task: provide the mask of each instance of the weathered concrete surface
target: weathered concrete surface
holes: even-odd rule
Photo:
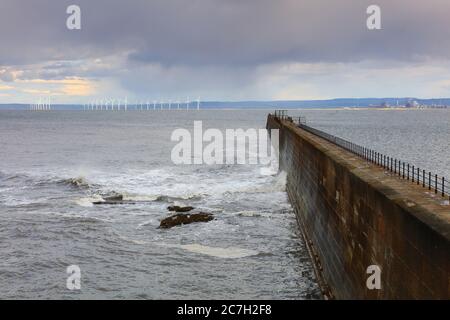
[[[287,192],[297,215],[298,221],[318,258],[322,275],[335,298],[343,299],[450,299],[450,206],[442,204],[442,199],[426,189],[394,176],[377,166],[373,165],[335,145],[296,127],[293,123],[269,116],[267,122],[268,129],[280,128],[280,168],[287,172]],[[381,266],[381,290],[369,290],[365,284],[369,275],[365,272],[370,265]]]

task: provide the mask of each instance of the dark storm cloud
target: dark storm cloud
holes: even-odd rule
[[[131,64],[152,63],[165,65],[210,66],[251,66],[281,62],[353,62],[367,59],[384,60],[409,60],[424,57],[448,58],[450,47],[450,20],[446,17],[450,10],[450,2],[446,0],[379,0],[375,1],[357,0],[188,0],[132,0],[128,1],[108,0],[57,0],[2,0],[0,4],[0,66],[38,63],[53,60],[75,60],[127,53]],[[382,9],[382,31],[368,31],[365,26],[367,5],[378,3]],[[79,4],[82,10],[82,31],[70,31],[65,28],[66,9],[69,4]],[[58,71],[46,71],[50,74]]]

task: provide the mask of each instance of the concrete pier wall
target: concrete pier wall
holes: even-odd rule
[[[280,168],[287,172],[287,192],[296,213],[298,222],[307,238],[317,263],[318,269],[332,297],[339,299],[450,299],[450,206],[440,197],[416,184],[401,179],[339,147],[298,127],[290,121],[279,119],[269,115],[267,122],[267,129],[280,129]],[[371,264],[381,267],[381,289],[368,289],[366,282],[369,276],[367,269]]]

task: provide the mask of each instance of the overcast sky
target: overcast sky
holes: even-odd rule
[[[129,100],[186,100],[187,96],[204,100],[269,100],[320,99],[340,97],[379,97],[402,96],[429,98],[430,97],[450,97],[450,0],[161,0],[0,0],[0,102],[31,102],[51,94],[53,102],[68,103],[83,103],[102,98],[122,98],[127,96]],[[381,7],[382,30],[368,30],[366,26],[366,8],[374,3]],[[71,3],[81,7],[81,30],[67,30],[66,25],[66,9]]]

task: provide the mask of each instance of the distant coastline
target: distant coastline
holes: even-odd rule
[[[324,100],[285,100],[263,101],[201,101],[201,109],[261,109],[312,109],[316,110],[321,109],[325,109],[329,110],[336,109],[367,109],[390,110],[420,109],[435,108],[450,108],[450,98],[423,99],[411,98],[404,98],[344,98]],[[31,105],[24,103],[14,103],[8,104],[4,103],[0,103],[0,110],[28,110]],[[84,106],[81,102],[80,104],[52,104],[54,110],[83,110]],[[129,104],[131,110],[135,107],[139,106],[131,100]]]

